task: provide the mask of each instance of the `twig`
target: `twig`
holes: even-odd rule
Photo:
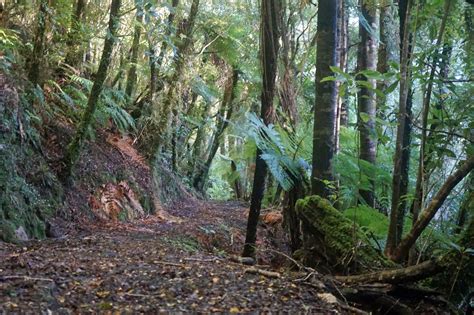
[[[34,281],[41,281],[54,282],[54,280],[47,278],[38,278],[26,276],[20,276],[14,275],[12,276],[4,276],[0,277],[1,280],[19,279]]]
[[[184,269],[185,265],[183,264],[176,263],[164,261],[154,261],[151,263],[155,264],[168,265],[170,266],[183,267]]]
[[[189,261],[204,262],[210,262],[221,261],[224,259],[217,257],[212,258],[208,259],[204,259],[196,258],[188,257],[190,258],[184,258],[185,261]]]
[[[279,278],[281,277],[280,273],[276,272],[269,271],[261,269],[257,269],[257,268],[252,267],[250,268],[245,269],[244,273],[257,274],[258,274],[271,278]]]

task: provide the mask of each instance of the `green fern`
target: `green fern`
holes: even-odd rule
[[[309,166],[305,159],[298,155],[298,143],[301,143],[296,138],[289,135],[282,129],[278,129],[273,125],[265,125],[262,120],[252,113],[247,115],[248,120],[250,124],[249,135],[255,142],[256,146],[262,151],[261,157],[266,163],[270,172],[283,189],[287,191],[293,188],[295,184],[304,180]]]

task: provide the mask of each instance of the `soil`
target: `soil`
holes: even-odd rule
[[[294,283],[294,275],[284,272],[281,256],[275,253],[261,253],[258,269],[282,272],[280,279],[246,272],[247,266],[229,260],[230,255],[240,253],[245,223],[245,209],[241,203],[217,203],[193,202],[168,211],[171,215],[183,218],[183,223],[170,223],[153,216],[131,223],[109,223],[91,224],[60,238],[26,242],[19,245],[0,243],[0,312],[24,312],[68,314],[72,313],[157,312],[233,312],[237,313],[259,311],[337,313],[339,308],[322,300],[317,294],[320,290]],[[278,233],[278,227],[262,227],[260,241],[266,243],[271,233]]]

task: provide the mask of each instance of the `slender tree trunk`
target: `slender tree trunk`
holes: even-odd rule
[[[294,63],[294,58],[290,58],[291,47],[290,36],[290,29],[288,23],[290,23],[290,18],[287,17],[287,5],[286,1],[282,1],[282,18],[280,23],[281,27],[281,39],[282,37],[281,58],[283,68],[279,84],[279,99],[283,110],[288,117],[290,125],[295,126],[298,122],[297,99],[297,92],[295,86],[295,77],[294,70],[296,67]]]
[[[43,59],[44,47],[45,43],[46,23],[48,12],[48,0],[40,0],[39,10],[37,14],[37,28],[35,34],[34,42],[33,51],[32,55],[29,61],[30,66],[28,72],[28,79],[35,85],[39,84],[40,78],[40,67]]]
[[[360,149],[359,158],[373,165],[376,165],[377,145],[377,135],[375,123],[376,121],[376,95],[374,91],[376,87],[376,80],[365,76],[361,75],[359,80],[367,82],[368,86],[361,86],[358,95],[358,112],[359,110],[358,124],[360,139]],[[362,21],[359,22],[359,33],[360,41],[358,55],[358,71],[369,70],[376,71],[377,67],[377,39],[375,34],[378,28],[377,7],[374,1],[362,0],[362,13],[367,23],[371,28],[369,31]],[[369,189],[358,189],[361,196],[369,206],[375,208],[374,185],[375,174],[372,171],[368,174],[370,185]]]
[[[447,179],[425,209],[420,213],[419,217],[408,234],[402,239],[400,243],[388,256],[395,262],[401,262],[407,255],[410,248],[411,248],[418,238],[434,217],[439,209],[443,204],[447,197],[457,184],[474,169],[474,155],[467,159],[464,163],[460,165],[456,171],[451,175]]]
[[[104,47],[98,70],[95,76],[95,80],[89,97],[87,107],[83,115],[81,122],[73,139],[69,145],[64,160],[65,168],[62,179],[67,180],[71,177],[74,164],[78,160],[87,131],[92,122],[93,118],[108,70],[111,60],[112,52],[116,37],[119,24],[119,12],[121,4],[121,0],[112,0],[110,12],[110,17],[108,27],[108,32],[104,43]]]
[[[326,198],[332,193],[328,186],[328,181],[334,181],[333,166],[333,159],[336,147],[336,136],[337,87],[334,81],[321,82],[323,78],[333,75],[330,66],[337,66],[337,13],[339,5],[339,0],[319,0],[317,31],[317,48],[316,71],[316,102],[314,112],[313,153],[313,165],[311,178],[312,188],[312,193]]]
[[[221,142],[223,134],[229,123],[234,109],[233,103],[236,96],[236,89],[239,71],[235,67],[232,71],[232,75],[229,80],[224,90],[223,99],[221,109],[218,114],[216,129],[210,148],[208,157],[202,168],[200,168],[193,181],[193,187],[202,193],[213,160]]]
[[[125,92],[128,97],[132,100],[135,87],[137,80],[137,63],[139,50],[140,46],[141,30],[141,25],[143,18],[143,12],[141,8],[141,4],[137,1],[135,2],[136,8],[136,19],[135,23],[133,40],[131,49],[130,62],[130,67],[128,72]]]
[[[422,111],[422,123],[420,147],[419,161],[415,191],[415,197],[412,208],[413,222],[416,222],[418,217],[419,212],[423,205],[425,194],[423,187],[425,187],[429,178],[427,165],[425,163],[427,160],[427,149],[428,121],[431,103],[431,99],[435,76],[436,75],[438,55],[438,49],[435,48],[433,60],[426,90],[423,100]],[[444,14],[436,42],[436,48],[439,48],[442,42],[445,30],[447,20],[451,7],[452,0],[445,0]]]
[[[153,44],[150,38],[149,41],[149,54],[150,76],[150,80],[149,103],[153,105],[155,94],[164,87],[163,83],[159,84],[159,74],[164,58],[168,46],[168,42],[165,38],[162,42],[160,49],[160,53],[158,57],[156,57],[156,52]],[[167,27],[165,37],[169,37],[172,33],[172,26],[175,16],[175,11],[179,3],[179,0],[172,0],[172,10],[168,16]],[[159,85],[160,89],[157,89]]]
[[[340,55],[339,62],[341,71],[348,72],[348,61],[349,39],[349,10],[348,5],[346,1],[341,1],[341,15],[340,19],[341,23],[341,30],[340,34],[341,38],[338,39],[340,46]],[[338,116],[339,131],[341,126],[348,126],[348,105],[349,100],[347,95],[341,97],[338,92],[339,101]],[[339,140],[339,137],[336,138]],[[339,149],[339,143],[338,146]]]
[[[406,133],[407,129],[408,108],[410,97],[410,87],[411,81],[409,68],[410,62],[411,38],[409,26],[411,16],[412,0],[399,0],[400,34],[401,38],[400,45],[400,94],[399,101],[398,124],[396,139],[396,144],[394,160],[394,167],[392,185],[392,196],[390,220],[385,252],[388,256],[395,249],[401,236],[401,232],[399,229],[399,220],[403,217],[403,213],[400,213],[403,208],[400,202],[404,188],[404,172],[408,165],[408,161],[405,160],[407,147],[404,146],[404,141],[407,137]]]
[[[158,160],[161,153],[162,146],[166,143],[170,120],[170,115],[172,111],[172,103],[177,100],[175,96],[176,90],[175,85],[180,81],[184,67],[185,59],[186,54],[192,42],[192,35],[199,6],[200,0],[193,0],[191,7],[189,16],[185,26],[184,39],[177,44],[177,50],[175,58],[174,71],[168,82],[169,86],[167,94],[164,99],[160,109],[160,119],[153,137],[152,145],[153,155],[152,153],[153,165]],[[176,103],[175,106],[179,106]]]
[[[261,18],[260,35],[262,74],[261,113],[261,117],[266,125],[271,124],[274,119],[274,114],[273,101],[276,90],[275,82],[276,78],[279,48],[279,38],[281,15],[281,0],[261,0]],[[261,204],[265,189],[265,180],[267,172],[267,166],[265,162],[261,157],[262,151],[257,147],[256,158],[256,162],[249,215],[248,219],[246,237],[243,253],[244,257],[255,257],[255,247],[257,227],[261,208]]]
[[[240,176],[237,172],[238,172],[237,166],[235,162],[235,161],[232,160],[231,163],[231,168],[232,176],[236,176],[233,179],[231,184],[232,184],[234,190],[235,198],[239,200],[242,198],[242,187],[241,183]]]
[[[67,54],[64,62],[72,67],[77,67],[81,64],[84,51],[82,47],[82,40],[80,34],[81,25],[83,16],[86,6],[86,0],[77,0],[75,9],[73,15],[71,19],[71,28],[68,34],[68,39],[66,43],[67,47]]]
[[[209,112],[212,103],[206,101],[202,110],[201,117],[201,124],[198,128],[195,139],[193,144],[192,153],[192,157],[189,162],[189,169],[188,176],[194,178],[194,174],[195,174],[198,167],[203,167],[199,164],[203,157],[203,147],[205,138],[206,126],[206,122]]]
[[[380,42],[378,50],[378,54],[377,71],[382,74],[389,72],[389,62],[398,62],[397,54],[396,52],[400,44],[399,41],[400,35],[395,24],[396,10],[393,0],[382,0],[380,11],[379,26]],[[386,95],[382,96],[377,96],[377,117],[383,120],[387,120],[387,112]],[[383,91],[392,83],[384,80],[380,80],[377,85],[377,89]]]

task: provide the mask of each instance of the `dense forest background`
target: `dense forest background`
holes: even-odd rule
[[[211,0],[9,0],[0,2],[0,238],[9,243],[55,236],[60,225],[83,224],[88,220],[132,221],[151,213],[176,220],[168,211],[189,199],[249,202],[246,235],[239,252],[252,260],[259,256],[258,223],[283,224],[283,235],[278,238],[280,249],[308,267],[340,276],[342,282],[411,282],[423,279],[424,284],[443,291],[450,300],[464,307],[474,293],[474,150],[474,92],[473,77],[474,35],[474,3],[462,0],[260,0],[215,1]],[[111,147],[134,163],[126,167],[110,156]]]

